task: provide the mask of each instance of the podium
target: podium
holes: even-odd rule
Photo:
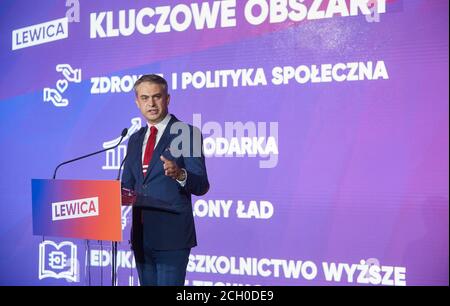
[[[118,242],[122,241],[121,216],[121,193],[120,182],[115,180],[68,180],[32,179],[32,186],[33,235],[35,235],[113,241]]]
[[[117,242],[122,241],[121,213],[121,188],[119,180],[67,180],[45,179],[32,179],[32,217],[34,235],[73,238],[91,240],[103,240],[112,242],[113,263],[112,268],[112,281],[114,286],[116,279],[116,268]]]

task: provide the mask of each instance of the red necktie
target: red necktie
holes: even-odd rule
[[[146,145],[145,153],[143,163],[143,174],[145,178],[145,176],[149,167],[152,156],[154,150],[156,139],[156,135],[158,131],[156,127],[155,126],[151,126],[150,130],[150,134]]]

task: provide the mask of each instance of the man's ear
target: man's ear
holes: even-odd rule
[[[136,105],[139,109],[139,104],[136,96],[135,101]]]
[[[170,94],[168,94],[167,103],[168,106],[170,103],[170,98],[171,98]]]

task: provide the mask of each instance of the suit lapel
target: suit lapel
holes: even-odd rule
[[[161,162],[160,157],[169,144],[171,140],[170,129],[173,123],[179,120],[173,115],[171,115],[171,118],[169,122],[164,131],[164,132],[159,141],[153,152],[151,161],[146,174],[144,181],[146,181],[151,174],[153,169],[156,164],[156,163]],[[142,166],[141,164],[141,168],[142,170]]]
[[[138,146],[137,150],[138,152],[138,157],[136,160],[138,169],[138,173],[142,176],[143,172],[142,161],[142,148],[144,140],[148,127],[147,125],[141,132],[140,134],[137,142]]]

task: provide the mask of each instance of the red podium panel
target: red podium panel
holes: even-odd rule
[[[66,180],[32,179],[33,235],[51,236],[97,240],[122,241],[121,216],[121,190],[119,181],[91,180]]]

